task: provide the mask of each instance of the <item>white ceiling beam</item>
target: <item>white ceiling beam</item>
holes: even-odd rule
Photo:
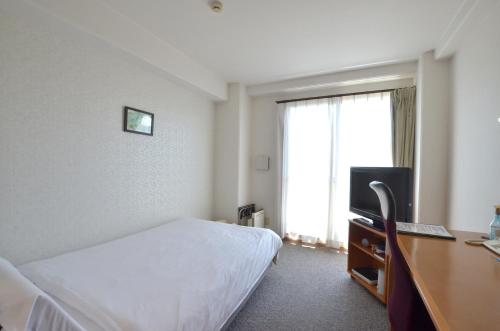
[[[435,50],[435,59],[443,59],[452,56],[456,51],[462,39],[473,26],[479,22],[490,13],[495,6],[499,5],[500,1],[498,0],[464,0],[455,15],[450,22],[444,32]]]
[[[247,93],[251,96],[266,95],[287,92],[299,92],[308,90],[329,88],[353,85],[413,78],[416,76],[417,68],[417,61],[411,61],[402,63],[392,64],[366,68],[342,71],[332,73],[292,79],[276,82],[247,86]]]
[[[192,88],[214,100],[218,101],[227,99],[227,83],[212,71],[204,67],[171,45],[102,2],[97,0],[33,0],[29,2],[38,7],[45,10],[72,25],[103,40],[166,73],[169,78],[176,82]]]

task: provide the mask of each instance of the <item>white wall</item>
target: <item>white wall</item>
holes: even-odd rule
[[[276,97],[270,96],[252,97],[251,122],[251,149],[252,167],[250,172],[251,184],[251,199],[256,205],[257,209],[264,209],[267,224],[270,224],[271,228],[278,232],[274,225],[276,198],[276,167],[277,137],[276,133],[277,127]],[[257,155],[265,155],[270,157],[270,171],[257,171],[253,165],[253,161]]]
[[[214,214],[216,219],[221,219],[233,222],[237,222],[237,211],[238,207],[249,203],[250,191],[250,182],[249,178],[250,164],[249,154],[250,144],[249,97],[247,96],[245,86],[238,83],[231,83],[228,87],[228,100],[216,103],[215,122],[215,159]]]
[[[251,143],[251,155],[253,159],[257,155],[266,155],[270,156],[270,162],[271,166],[269,171],[257,171],[252,167],[251,172],[251,200],[256,203],[257,207],[265,209],[266,221],[270,227],[276,230],[274,221],[276,213],[276,172],[277,132],[277,107],[276,102],[277,100],[309,97],[345,93],[351,93],[374,90],[395,88],[415,85],[413,79],[397,80],[378,83],[356,85],[332,89],[326,89],[296,93],[285,93],[262,96],[252,97],[251,104],[251,120],[252,124]]]
[[[77,30],[31,7],[4,6],[2,1],[0,9],[0,106],[2,117],[0,127],[0,255],[18,263],[49,256],[101,242],[156,225],[178,216],[192,216],[208,218],[212,217],[213,143],[214,109],[213,102],[171,82],[154,72],[137,65],[121,52],[110,47],[100,40]],[[122,132],[122,108],[125,104],[155,113],[155,131],[153,137]]]
[[[216,104],[215,119],[215,149],[214,172],[214,217],[217,219],[223,219],[232,221],[236,221],[236,217],[238,201],[239,145],[239,100],[240,88],[239,84],[229,84],[228,91],[228,100]]]
[[[227,85],[223,79],[209,69],[204,67],[170,44],[142,26],[136,23],[110,6],[105,1],[99,0],[3,0],[5,6],[26,1],[54,15],[80,29],[99,38],[131,55],[134,59],[150,66],[161,72],[173,81],[203,94],[215,100],[225,100]]]
[[[248,86],[247,91],[250,96],[275,95],[285,92],[288,94],[305,94],[315,93],[320,90],[333,90],[347,86],[364,85],[374,83],[380,83],[398,80],[414,79],[417,69],[418,61],[416,61],[388,64],[340,71],[279,81]]]
[[[449,120],[450,104],[450,60],[435,61],[434,52],[430,51],[421,55],[419,59],[417,81],[417,112],[415,158],[415,220],[421,223],[446,225],[448,217],[447,213],[448,197]]]
[[[250,166],[251,162],[250,153],[251,144],[250,137],[251,132],[250,103],[250,99],[244,86],[241,86],[240,91],[239,133],[239,143],[238,182],[238,206],[241,206],[250,203],[250,193],[251,189],[250,174]]]
[[[494,9],[472,29],[464,39],[459,47],[452,64],[452,98],[453,108],[451,121],[452,125],[451,167],[450,198],[449,210],[450,228],[484,232],[488,232],[488,225],[494,213],[493,205],[500,203],[500,124],[497,120],[500,116],[500,19],[500,2]]]

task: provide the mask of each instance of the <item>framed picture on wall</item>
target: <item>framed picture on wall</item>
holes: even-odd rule
[[[154,118],[154,114],[148,112],[133,108],[125,106],[124,109],[124,131],[134,133],[153,136]]]

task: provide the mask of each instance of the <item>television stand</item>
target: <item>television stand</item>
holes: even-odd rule
[[[357,218],[353,219],[353,221],[363,225],[371,227],[379,231],[384,232],[385,232],[385,229],[383,223],[379,222],[375,222],[369,219],[362,217],[361,218]]]
[[[365,222],[360,222],[356,219],[353,219],[349,221],[348,258],[347,271],[355,281],[368,290],[375,297],[385,304],[387,303],[389,283],[390,257],[389,248],[386,242],[386,233],[377,229],[372,226],[363,224]],[[374,285],[370,284],[352,270],[362,268],[371,268],[376,270],[383,269],[383,278],[378,280],[379,283],[382,282],[382,284]],[[372,245],[385,244],[385,254],[378,254],[373,250]],[[364,246],[368,243],[368,246]]]

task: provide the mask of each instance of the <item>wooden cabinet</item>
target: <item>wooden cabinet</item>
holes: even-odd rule
[[[389,274],[390,254],[388,254],[388,246],[386,243],[386,233],[371,227],[349,220],[348,260],[348,261],[347,271],[353,279],[368,290],[373,295],[386,305],[389,285]],[[384,279],[379,281],[384,281],[383,292],[379,293],[377,289],[377,285],[370,285],[361,278],[352,273],[352,268],[366,267],[384,270]],[[381,258],[375,255],[372,245],[380,244],[385,243],[386,249],[385,256]],[[365,245],[362,244],[365,238]]]

